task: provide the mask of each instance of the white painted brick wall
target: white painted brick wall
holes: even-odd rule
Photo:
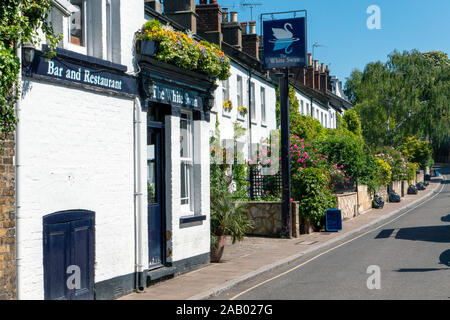
[[[239,121],[243,127],[247,129],[245,137],[240,138],[239,141],[245,142],[243,153],[244,158],[248,158],[248,144],[250,140],[249,127],[249,114],[246,115],[242,122],[238,116],[237,85],[237,76],[241,76],[243,83],[243,105],[249,109],[248,88],[248,81],[249,77],[247,71],[235,63],[231,62],[231,75],[229,79],[229,96],[233,106],[232,111],[224,115],[223,108],[223,99],[222,82],[218,82],[219,87],[215,91],[215,104],[209,125],[210,137],[215,129],[216,118],[219,117],[219,127],[221,135],[220,139],[233,139],[234,132],[233,123]],[[252,123],[251,129],[252,137],[252,143],[259,143],[261,139],[269,138],[271,130],[276,129],[276,90],[275,85],[253,75],[251,80],[255,85],[255,110],[256,115]],[[264,125],[261,120],[261,97],[260,93],[261,87],[265,87],[266,103],[266,122]]]
[[[196,153],[194,165],[200,165],[201,169],[199,174],[194,179],[195,184],[194,196],[196,203],[196,214],[206,215],[208,217],[201,224],[180,228],[180,218],[189,214],[181,209],[180,194],[181,190],[180,183],[180,118],[175,116],[166,116],[165,120],[166,128],[166,188],[166,223],[167,227],[172,233],[172,240],[167,243],[172,249],[172,256],[167,260],[174,262],[204,254],[210,252],[210,230],[209,189],[209,124],[205,121],[194,121],[194,141],[199,142],[194,144],[194,152]]]
[[[87,209],[95,212],[95,282],[134,272],[133,149],[133,100],[111,96],[78,89],[33,81],[24,95],[21,107],[22,111],[20,135],[20,172],[19,181],[20,209],[18,217],[18,243],[19,299],[43,299],[42,216],[59,211],[70,209]]]

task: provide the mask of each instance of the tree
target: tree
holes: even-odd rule
[[[299,101],[295,93],[295,91],[290,85],[289,90],[289,105],[290,135],[297,136],[303,138],[307,142],[311,142],[317,139],[325,138],[326,134],[326,130],[317,119],[312,118],[314,117],[302,115],[299,110]],[[277,123],[280,124],[280,111],[279,94],[279,90],[277,90],[277,102],[276,107]]]
[[[355,109],[360,117],[363,135],[367,142],[373,146],[391,145],[398,146],[402,144],[406,137],[414,135],[430,139],[436,148],[450,136],[450,123],[449,119],[450,103],[450,63],[447,55],[441,52],[422,53],[414,51],[401,53],[396,51],[389,55],[387,63],[375,62],[367,64],[363,72],[357,70],[353,71],[346,84],[345,92],[349,98],[355,105]]]
[[[40,42],[39,31],[42,31],[50,47],[54,48],[60,40],[60,37],[53,34],[53,29],[51,25],[48,21],[48,17],[51,7],[51,0],[2,0],[0,8],[0,134],[2,138],[15,129],[16,119],[14,110],[14,106],[18,98],[20,90],[18,81],[18,77],[20,70],[20,59],[16,55],[16,50],[19,45],[28,42],[36,44]]]

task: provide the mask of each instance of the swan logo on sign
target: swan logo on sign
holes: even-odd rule
[[[282,50],[286,51],[284,52],[289,55],[293,52],[292,45],[295,41],[296,42],[300,40],[299,38],[294,38],[292,33],[293,29],[292,25],[291,23],[287,23],[284,25],[284,29],[278,28],[272,28],[273,34],[273,35],[275,39],[269,40],[269,42],[274,43],[274,51]]]
[[[306,18],[296,18],[294,19],[290,19],[269,21],[265,21],[263,26],[264,32],[264,63],[266,68],[278,68],[292,66],[301,66],[306,65]]]

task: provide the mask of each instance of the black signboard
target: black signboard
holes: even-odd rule
[[[75,60],[69,59],[59,56],[49,58],[38,51],[31,67],[31,74],[43,76],[57,80],[63,80],[103,89],[116,91],[117,92],[135,95],[139,95],[138,86],[138,82],[136,78],[127,75],[119,72],[115,72],[107,68],[96,67],[81,60]]]

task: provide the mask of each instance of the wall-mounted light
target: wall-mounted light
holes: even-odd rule
[[[214,107],[215,99],[213,95],[208,95],[205,99],[205,106],[207,110],[205,111],[209,111]]]
[[[153,81],[147,78],[143,78],[142,81],[142,88],[144,92],[146,98],[149,99],[153,97],[155,90],[155,85]]]
[[[35,49],[36,49],[33,43],[31,43],[27,42],[22,45],[22,64],[25,68],[29,68],[31,65],[34,59],[35,55]]]

